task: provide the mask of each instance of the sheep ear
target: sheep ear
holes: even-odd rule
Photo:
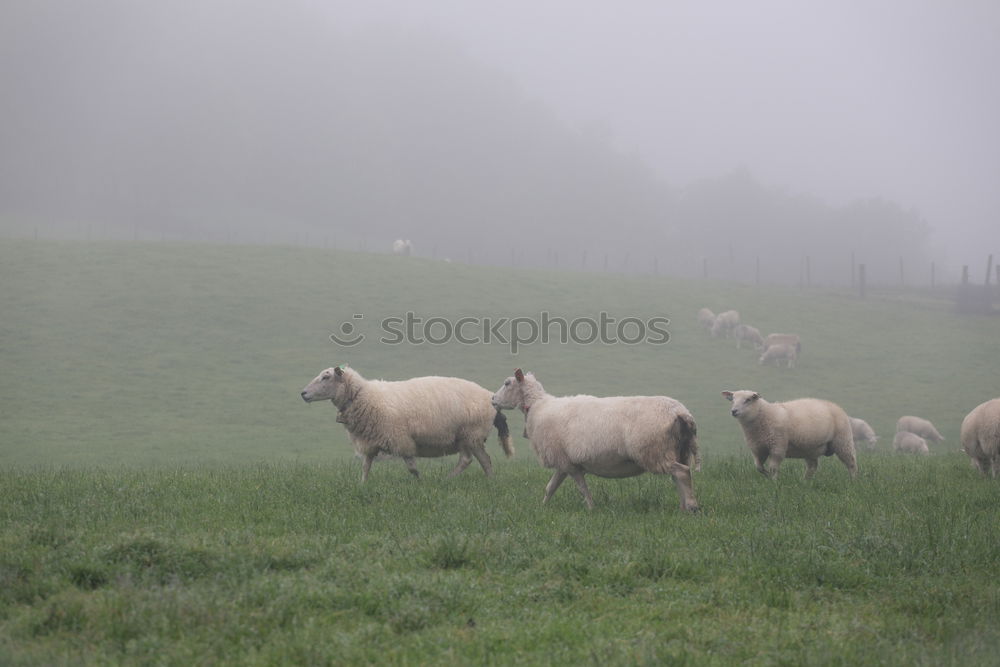
[[[334,370],[335,375],[339,376],[338,377],[343,375],[343,369],[341,366],[337,366]]]
[[[515,377],[518,382],[523,382],[524,380],[524,375],[521,368],[517,368],[514,373]]]
[[[759,399],[760,397],[759,393],[755,393],[757,392],[753,393],[749,399],[750,401],[754,401]]]
[[[727,400],[732,401],[733,399],[733,392],[729,391],[722,391],[721,393],[723,397],[725,397]]]

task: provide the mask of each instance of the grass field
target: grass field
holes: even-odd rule
[[[150,663],[388,663],[995,664],[1000,644],[1000,485],[978,476],[958,449],[958,424],[973,406],[999,394],[1000,318],[955,316],[949,303],[929,293],[873,293],[864,301],[842,292],[473,267],[407,258],[302,249],[168,244],[0,241],[0,664]],[[304,405],[297,393],[320,369],[346,361],[366,376],[393,379],[429,374],[458,375],[495,389],[516,365],[533,370],[552,393],[667,394],[684,401],[698,421],[704,471],[694,477],[701,515],[682,515],[669,479],[592,480],[596,510],[588,514],[572,485],[559,490],[549,507],[538,504],[547,477],[520,436],[514,461],[502,460],[494,438],[488,444],[498,475],[487,481],[475,465],[457,479],[444,479],[454,461],[418,461],[425,478],[413,481],[399,462],[377,462],[367,485],[329,405]],[[755,473],[721,389],[753,388],[774,401],[812,394],[834,400],[871,423],[883,439],[876,452],[860,452],[860,477],[852,482],[836,459],[823,459],[815,480],[804,482],[802,461],[787,461],[774,484]],[[378,321],[412,311],[425,318],[562,316],[669,317],[668,345],[528,344],[514,356],[506,344],[385,345],[378,342]],[[693,318],[699,307],[735,308],[763,331],[797,331],[804,350],[795,370],[759,367],[753,353],[703,335]],[[904,413],[929,417],[947,438],[924,459],[898,457],[888,451],[895,419]],[[328,339],[346,320],[357,324],[368,340],[348,350]],[[510,415],[512,431],[520,435],[521,417]]]

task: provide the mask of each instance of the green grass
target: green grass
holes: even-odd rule
[[[999,394],[1000,318],[955,316],[941,294],[874,292],[864,302],[844,292],[472,267],[416,259],[303,249],[161,244],[0,241],[0,664],[556,663],[697,664],[994,664],[1000,643],[998,483],[980,478],[958,450],[958,424],[971,407]],[[701,515],[683,515],[669,479],[591,480],[596,509],[588,514],[574,486],[565,484],[545,508],[539,502],[547,477],[520,436],[516,460],[505,461],[491,437],[496,478],[486,479],[475,465],[457,479],[445,479],[454,460],[419,460],[423,479],[413,480],[398,461],[377,462],[367,485],[329,405],[304,405],[297,393],[321,368],[345,361],[369,377],[400,378],[428,374],[462,375],[494,390],[516,365],[534,370],[552,393],[665,393],[683,401],[697,418],[705,469],[694,477]],[[720,390],[752,387],[774,401],[809,395],[832,399],[870,422],[883,439],[876,452],[860,452],[860,477],[852,482],[836,459],[823,459],[815,479],[805,482],[802,461],[786,461],[776,483],[755,472]],[[513,356],[506,345],[379,345],[377,322],[385,316],[536,316],[542,309],[561,316],[670,317],[671,342],[664,346],[532,345]],[[797,369],[760,368],[753,353],[703,335],[693,317],[703,304],[717,311],[734,307],[763,331],[797,331],[805,346]],[[929,417],[947,438],[925,458],[894,456],[888,451],[895,420],[904,413]],[[347,351],[327,337],[358,312],[369,340]],[[510,415],[512,432],[519,437],[522,418]]]

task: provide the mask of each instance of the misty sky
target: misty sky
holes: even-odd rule
[[[864,197],[882,197],[919,210],[935,231],[934,242],[946,241],[952,260],[971,261],[987,250],[1000,252],[1000,4],[994,0],[931,1],[919,0],[806,2],[771,0],[753,2],[633,1],[623,3],[519,0],[499,3],[433,0],[416,3],[369,0],[323,4],[341,30],[364,30],[387,23],[456,40],[471,56],[509,75],[530,96],[543,102],[554,115],[578,129],[608,135],[621,150],[643,157],[672,185],[681,186],[744,166],[764,183],[822,197],[835,206]],[[961,238],[944,239],[961,229]]]

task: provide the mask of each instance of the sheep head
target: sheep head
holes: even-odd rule
[[[733,391],[723,391],[722,395],[733,404],[730,411],[732,415],[738,419],[753,419],[759,409],[759,400],[761,397],[757,392],[746,390]]]
[[[331,400],[339,406],[338,400],[346,394],[347,377],[342,365],[324,370],[305,387],[301,393],[301,397],[307,402],[312,402],[326,400]]]

